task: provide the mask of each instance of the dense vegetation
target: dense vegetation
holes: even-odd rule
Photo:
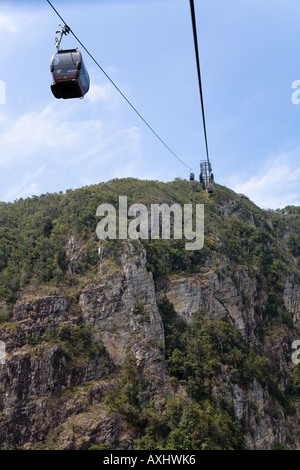
[[[250,274],[256,279],[261,291],[267,293],[267,301],[263,312],[264,324],[259,332],[262,341],[276,323],[286,331],[293,330],[292,316],[283,303],[283,275],[288,271],[299,279],[300,239],[300,208],[291,206],[275,211],[260,209],[250,201],[219,185],[213,195],[208,195],[195,184],[177,179],[172,182],[144,181],[128,178],[57,194],[50,194],[18,200],[13,203],[0,203],[0,322],[9,322],[11,307],[21,292],[34,292],[46,286],[59,287],[67,294],[77,292],[79,286],[97,273],[99,241],[96,236],[96,227],[99,219],[96,215],[97,206],[105,202],[118,207],[118,197],[127,195],[129,206],[134,203],[149,205],[155,203],[205,204],[205,244],[203,250],[189,251],[184,249],[185,240],[141,240],[147,252],[147,266],[156,281],[176,275],[199,272],[207,265],[221,277],[225,274],[218,271],[219,262],[222,258],[229,274],[235,282],[235,265],[247,266]],[[291,397],[299,394],[299,386],[295,382],[283,393],[279,386],[276,371],[266,356],[249,345],[227,319],[206,321],[200,311],[189,324],[180,320],[170,303],[165,299],[159,307],[164,324],[166,344],[166,358],[172,393],[165,396],[159,414],[155,408],[156,397],[151,395],[129,348],[127,359],[118,376],[114,390],[107,395],[105,402],[108,410],[118,412],[129,426],[137,429],[138,438],[133,442],[136,449],[244,449],[245,422],[236,420],[230,398],[225,392],[216,398],[213,392],[214,378],[227,374],[232,384],[245,387],[255,379],[266,388],[287,414],[292,413]],[[28,338],[28,342],[33,345],[42,340],[61,343],[72,357],[75,343],[91,356],[104,352],[93,343],[90,331],[83,327],[70,329],[64,327],[56,331],[48,332],[41,338]],[[71,267],[65,247],[71,236],[81,241],[82,254]],[[117,240],[109,242],[110,255],[117,264],[121,247]],[[248,298],[243,293],[243,302],[247,307]]]
[[[274,291],[280,290],[279,281],[274,278],[286,269],[285,252],[275,240],[290,222],[291,229],[285,245],[296,259],[300,256],[299,209],[289,205],[286,209],[275,211],[263,211],[247,200],[235,206],[240,216],[235,218],[234,209],[231,216],[224,218],[220,212],[220,206],[232,201],[240,201],[239,197],[228,189],[218,185],[218,189],[213,196],[209,196],[196,185],[192,185],[187,181],[177,179],[169,184],[156,181],[141,181],[129,178],[82,188],[74,191],[70,189],[65,194],[61,193],[48,194],[18,200],[13,203],[0,203],[0,300],[4,300],[9,304],[14,302],[18,291],[26,287],[36,288],[45,283],[57,284],[63,282],[69,284],[76,281],[75,277],[96,271],[98,241],[95,231],[99,219],[96,215],[96,208],[104,202],[112,204],[118,209],[119,196],[128,196],[128,207],[136,202],[148,206],[154,203],[205,204],[205,243],[202,250],[188,251],[183,249],[185,240],[142,240],[147,250],[148,267],[157,279],[180,273],[199,271],[209,257],[212,263],[219,254],[226,256],[234,263],[240,263],[261,268],[270,286],[276,284]],[[85,245],[84,255],[75,268],[75,275],[70,274],[66,257],[66,243],[70,236],[78,237]],[[275,292],[270,292],[270,310],[274,304],[272,297],[276,297]],[[268,217],[273,223],[273,229],[267,222]]]
[[[164,322],[166,338],[166,357],[170,378],[169,382],[173,392],[166,396],[159,415],[154,405],[155,397],[149,395],[146,381],[141,378],[141,371],[133,355],[129,352],[116,387],[113,392],[107,395],[106,402],[112,411],[117,411],[129,425],[139,429],[141,437],[135,441],[135,448],[140,450],[171,449],[183,450],[220,449],[246,449],[243,433],[252,431],[247,426],[244,418],[237,422],[231,400],[222,381],[216,382],[216,377],[229,376],[231,385],[238,384],[242,389],[256,379],[284,409],[287,415],[295,413],[291,404],[291,389],[284,394],[278,386],[276,376],[267,357],[260,355],[243,339],[241,335],[225,318],[221,320],[205,320],[200,312],[189,325],[177,316],[172,305],[165,299],[159,308]],[[219,388],[218,397],[212,392],[217,383]],[[178,392],[183,386],[186,396]],[[257,409],[256,420],[260,419]]]

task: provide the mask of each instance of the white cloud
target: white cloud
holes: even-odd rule
[[[27,197],[33,195],[39,194],[43,192],[43,188],[41,188],[38,181],[40,176],[42,175],[45,170],[45,166],[41,166],[43,167],[38,168],[34,171],[35,170],[25,172],[15,183],[10,185],[7,191],[4,195],[4,199],[7,201],[12,201],[23,197]]]
[[[78,131],[75,126],[71,124],[69,115],[69,121],[64,122],[60,122],[61,115],[52,103],[40,112],[34,112],[26,113],[15,120],[8,120],[6,123],[6,130],[0,136],[0,147],[2,150],[0,158],[0,166],[8,168],[15,166],[16,163],[20,164],[24,160],[32,157],[37,151],[41,151],[46,148],[56,147],[58,144],[64,147],[76,143],[79,137]]]
[[[104,104],[107,109],[112,110],[116,109],[120,102],[120,96],[117,91],[112,84],[108,83],[104,84],[98,84],[92,81],[91,84],[90,89],[85,98],[93,104],[100,103]]]
[[[13,16],[11,15],[0,13],[0,30],[5,31],[11,33],[18,33],[20,29],[19,26],[19,24]]]
[[[68,101],[56,100],[44,108],[15,117],[3,114],[0,131],[0,168],[2,179],[0,200],[10,201],[22,197],[26,197],[36,194],[58,191],[78,187],[83,184],[90,184],[109,179],[129,168],[135,167],[139,159],[139,154],[141,146],[141,134],[137,127],[129,126],[117,120],[114,113],[102,113],[100,120],[98,115],[94,117],[92,104],[87,101],[76,100]]]
[[[5,67],[0,67],[4,72],[11,60],[13,64],[17,61],[19,66],[26,51],[29,59],[33,52],[37,54],[40,49],[40,44],[45,44],[44,39],[48,31],[48,27],[47,20],[48,20],[47,11],[40,8],[31,8],[24,2],[14,2],[14,1],[1,6],[0,19],[0,40],[2,44],[1,59],[5,62]],[[53,46],[55,33],[53,33]]]
[[[234,177],[235,181],[232,186],[233,190],[239,193],[244,193],[259,206],[263,208],[269,208],[273,209],[282,208],[288,205],[300,205],[300,161],[299,157],[300,151],[292,153],[285,153],[268,160],[268,162],[263,165],[263,169],[246,181],[242,182],[238,176]]]

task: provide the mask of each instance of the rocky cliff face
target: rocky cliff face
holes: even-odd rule
[[[165,295],[175,307],[176,312],[186,321],[190,321],[193,314],[200,311],[205,312],[208,318],[220,319],[226,317],[231,321],[247,340],[256,342],[255,331],[256,322],[254,308],[258,303],[258,297],[257,288],[255,280],[250,278],[246,267],[240,266],[238,271],[235,272],[235,283],[225,270],[223,274],[220,270],[217,274],[209,270],[201,274],[180,277],[173,280],[157,282],[157,297],[159,302]],[[242,296],[247,297],[248,305],[245,307]],[[265,299],[260,300],[263,306]],[[224,262],[223,267],[227,268]]]
[[[80,293],[79,302],[84,320],[98,333],[106,347],[111,358],[115,364],[121,364],[124,360],[128,346],[132,345],[132,351],[138,362],[143,368],[153,384],[165,372],[164,365],[164,333],[162,321],[158,311],[155,294],[155,289],[152,274],[146,271],[146,253],[140,243],[124,243],[120,258],[120,263],[117,269],[113,269],[113,273],[102,274],[105,269],[105,253],[100,253],[99,272],[102,280],[91,285]],[[101,249],[105,252],[105,246]]]
[[[223,264],[225,271],[221,276],[210,271],[197,275],[184,276],[172,280],[157,282],[157,298],[159,303],[165,296],[173,305],[178,315],[188,322],[194,313],[201,311],[206,318],[220,319],[227,317],[249,343],[265,354],[271,361],[275,370],[279,372],[278,381],[282,383],[283,389],[288,385],[292,367],[291,354],[292,350],[291,345],[295,336],[285,330],[278,331],[277,327],[263,345],[258,331],[263,321],[261,313],[266,303],[267,297],[266,293],[259,293],[259,288],[255,279],[250,277],[247,268],[240,266],[238,271],[234,272],[234,280],[226,273],[225,264]],[[246,388],[231,384],[230,376],[223,376],[220,381],[226,387],[228,395],[232,401],[237,419],[247,421],[247,427],[250,431],[245,432],[245,439],[249,448],[258,449],[270,449],[276,442],[286,443],[293,436],[294,446],[299,447],[300,431],[298,427],[299,403],[294,400],[295,414],[291,420],[287,418],[284,411],[264,387],[255,380]],[[299,300],[300,286],[293,284],[290,279],[286,281],[283,297],[286,308],[294,314],[294,324],[298,325]],[[214,391],[218,396],[218,387]]]
[[[295,325],[299,326],[300,316],[300,285],[296,282],[295,281],[293,276],[286,281],[283,297],[285,306],[288,310],[293,313],[293,317]]]
[[[145,269],[146,258],[145,251],[139,243],[124,243],[119,265],[111,265],[102,253],[99,257],[99,274],[96,280],[87,284],[78,294],[76,302],[54,292],[42,297],[23,298],[14,305],[11,321],[2,325],[1,336],[6,345],[6,363],[0,367],[0,408],[1,412],[0,441],[3,449],[21,445],[27,448],[42,440],[58,427],[70,427],[69,422],[78,422],[77,427],[81,431],[61,439],[60,448],[86,448],[93,444],[107,443],[113,445],[117,442],[122,432],[121,418],[116,414],[105,417],[101,404],[105,389],[113,386],[113,373],[118,365],[124,362],[126,352],[130,347],[152,389],[165,381],[164,344],[164,332],[155,297],[155,290],[152,274]],[[80,251],[78,246],[71,255]]]
[[[259,354],[268,358],[282,394],[292,385],[297,386],[298,377],[291,359],[293,341],[300,338],[300,285],[295,272],[286,272],[283,280],[282,306],[292,320],[289,326],[278,317],[266,327],[267,320],[264,315],[269,295],[268,289],[261,283],[259,267],[236,263],[233,270],[227,257],[220,254],[214,264],[208,259],[198,272],[192,272],[155,280],[147,267],[147,251],[139,240],[116,243],[113,256],[111,245],[107,242],[97,243],[97,269],[93,276],[84,278],[66,293],[63,284],[56,289],[44,287],[35,293],[21,292],[12,307],[10,318],[0,324],[0,338],[6,345],[6,362],[0,365],[0,449],[39,447],[53,449],[88,449],[94,445],[108,445],[112,448],[132,448],[134,441],[144,433],[135,426],[128,426],[125,415],[109,407],[107,397],[117,389],[121,371],[129,356],[133,357],[141,379],[145,381],[148,399],[152,397],[155,414],[163,413],[168,395],[176,392],[172,389],[166,357],[165,330],[159,306],[167,299],[174,310],[176,319],[188,324],[193,322],[194,315],[200,313],[204,319],[221,320],[225,318]],[[253,449],[270,449],[279,443],[287,448],[300,449],[300,431],[298,424],[300,413],[300,402],[296,393],[289,411],[281,396],[273,396],[268,387],[255,378],[245,385],[232,380],[231,374],[225,366],[210,380],[213,392],[213,399],[217,404],[221,394],[231,403],[234,419],[242,430],[246,446]],[[78,276],[76,265],[84,256],[84,246],[78,237],[72,236],[66,242],[65,249],[69,272],[74,277]],[[240,202],[234,201],[222,207],[222,216],[229,218],[234,210],[236,218]],[[189,400],[189,393],[177,382],[176,394],[184,401]],[[252,213],[248,220],[249,225],[256,226]],[[9,307],[3,301],[1,307],[3,315]]]

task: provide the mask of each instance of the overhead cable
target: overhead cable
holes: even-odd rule
[[[192,23],[194,42],[197,69],[199,88],[201,105],[203,124],[203,126],[205,141],[207,160],[209,164],[209,161],[208,142],[207,138],[206,125],[204,107],[203,95],[200,68],[199,52],[198,45],[197,35],[196,22],[195,15],[194,0],[190,0],[191,17]]]
[[[136,108],[124,94],[111,78],[109,76],[90,52],[88,50],[75,34],[69,26],[68,27],[70,32],[93,61],[115,88],[130,106],[139,117],[150,130],[167,149],[173,156],[187,168],[190,170],[192,168],[186,164],[165,142],[149,124],[140,113]],[[68,25],[67,24],[59,13],[52,4],[50,0],[46,0],[51,7],[57,15],[60,18],[64,25]]]

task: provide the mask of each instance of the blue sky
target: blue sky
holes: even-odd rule
[[[123,177],[170,181],[177,177],[188,178],[189,170],[172,156],[139,118],[83,50],[83,57],[91,79],[91,88],[83,100],[56,100],[51,93],[50,59],[55,51],[55,32],[60,21],[45,0],[0,0],[0,30],[1,52],[0,79],[0,167],[1,175],[0,200],[8,201],[49,192],[57,192]],[[199,47],[209,150],[216,182],[248,195],[259,207],[276,209],[291,204],[300,205],[300,105],[292,102],[293,82],[300,79],[299,31],[300,1],[293,0],[195,0]],[[53,5],[111,78],[170,148],[192,169],[205,157],[205,151],[189,4],[188,0],[88,0],[82,1],[52,0]],[[63,38],[62,48],[79,46],[73,36]]]

